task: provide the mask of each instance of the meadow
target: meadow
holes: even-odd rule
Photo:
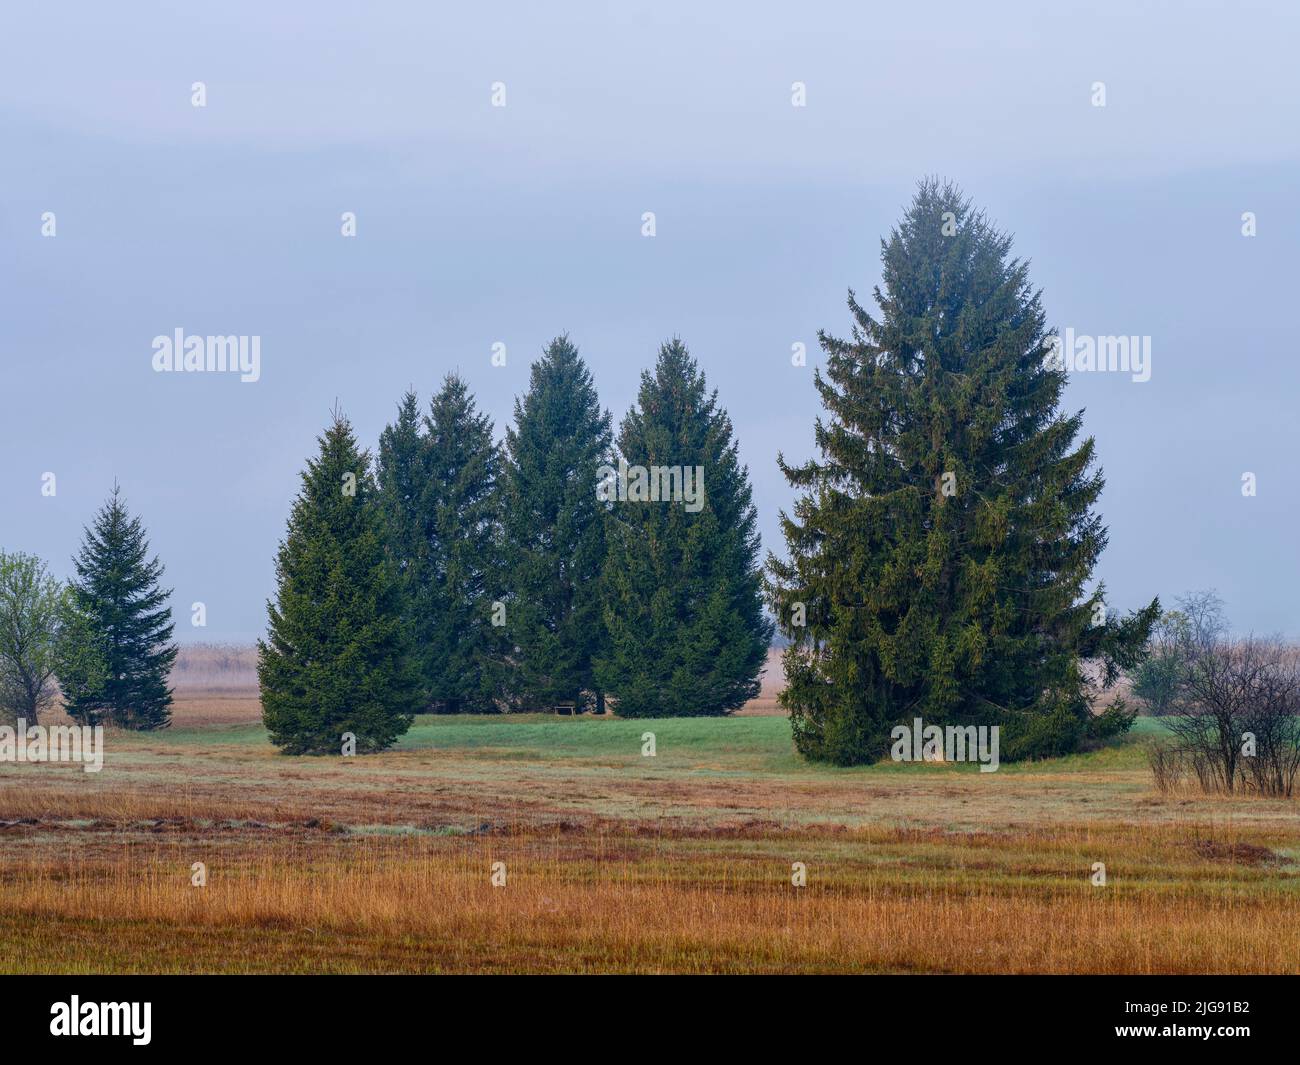
[[[393,751],[356,758],[287,758],[267,743],[254,694],[189,690],[178,699],[173,728],[153,734],[109,732],[103,772],[91,774],[74,765],[0,765],[0,972],[998,972],[1039,973],[1300,972],[1300,823],[1295,802],[1156,793],[1142,747],[1161,726],[1144,718],[1124,741],[1101,751],[981,774],[972,765],[891,763],[851,769],[808,766],[794,754],[786,719],[765,706],[729,719],[633,721],[548,716],[421,717]],[[192,886],[195,862],[206,867],[206,886]],[[654,732],[656,755],[643,756],[644,732]],[[1105,863],[1106,884],[1094,885],[1094,863]]]

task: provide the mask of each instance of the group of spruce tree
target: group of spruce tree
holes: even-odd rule
[[[621,716],[719,715],[754,697],[773,625],[763,615],[755,511],[729,418],[681,341],[664,344],[615,440],[587,367],[569,338],[561,336],[536,361],[501,445],[459,375],[449,375],[424,411],[413,391],[401,398],[395,421],[381,433],[377,459],[360,446],[347,419],[336,412],[306,470],[276,562],[278,591],[258,660],[264,718],[273,742],[288,753],[339,753],[347,742],[358,752],[386,749],[408,728],[414,714],[546,709],[566,705],[603,712],[610,698]],[[704,467],[704,507],[691,514],[680,503],[606,502],[597,495],[603,469],[621,458],[630,465]]]
[[[615,439],[586,367],[567,337],[556,338],[535,365],[502,447],[459,376],[449,375],[425,412],[409,393],[381,436],[376,466],[337,412],[305,472],[277,560],[278,594],[258,661],[265,720],[273,741],[289,753],[339,752],[389,747],[419,713],[604,706],[608,696],[622,717],[726,714],[753,696],[772,627],[761,612],[763,594],[788,641],[783,695],[798,750],[810,759],[857,765],[886,756],[894,725],[999,725],[1003,759],[1062,754],[1129,726],[1132,716],[1121,704],[1095,715],[1094,691],[1142,662],[1159,601],[1121,618],[1104,611],[1104,586],[1087,587],[1108,535],[1093,507],[1103,487],[1091,437],[1077,443],[1082,416],[1059,411],[1065,378],[1025,263],[1010,256],[1011,243],[954,186],[927,179],[883,247],[877,318],[850,293],[851,339],[819,334],[827,365],[813,377],[827,414],[814,427],[819,458],[780,467],[802,494],[781,521],[788,556],[769,555],[764,582],[750,488],[727,417],[681,342],[666,343]],[[81,722],[156,729],[169,723],[172,620],[143,528],[116,490],[87,531],[71,585],[54,582],[38,558],[0,553],[0,703],[32,719],[51,697],[55,672],[69,712]],[[703,466],[705,506],[603,501],[596,491],[601,466]]]
[[[763,594],[788,642],[782,703],[790,711],[796,748],[810,759],[849,765],[885,758],[898,724],[999,726],[1003,759],[1060,755],[1128,728],[1133,716],[1121,703],[1094,714],[1096,692],[1142,661],[1159,602],[1122,617],[1105,610],[1103,585],[1088,586],[1108,534],[1093,508],[1103,487],[1091,437],[1078,442],[1082,416],[1059,410],[1066,370],[1052,359],[1053,337],[1024,262],[1011,256],[1011,242],[951,184],[927,179],[881,249],[883,269],[873,317],[850,292],[851,338],[818,334],[827,362],[813,377],[826,412],[815,424],[816,459],[779,466],[802,495],[781,519],[787,557],[769,554],[765,579],[758,572],[754,508],[728,420],[680,342],[665,344],[615,442],[586,368],[567,338],[556,339],[536,365],[502,452],[458,377],[449,378],[424,415],[409,394],[381,441],[376,473],[343,417],[336,417],[308,468],[278,560],[279,594],[260,661],[265,717],[274,742],[291,752],[336,751],[346,730],[361,751],[389,746],[417,712],[603,705],[607,695],[623,716],[724,714],[752,696],[771,629],[759,609]],[[707,506],[696,515],[678,506],[601,503],[593,490],[596,470],[619,454],[631,464],[704,465]]]

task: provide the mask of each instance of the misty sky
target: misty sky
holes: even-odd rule
[[[571,333],[617,423],[663,339],[681,335],[731,414],[753,485],[765,547],[780,548],[776,514],[793,499],[773,460],[811,454],[817,329],[848,333],[847,288],[867,299],[879,276],[879,243],[927,173],[954,179],[1016,239],[1054,326],[1081,334],[1150,335],[1153,373],[1145,384],[1121,374],[1075,375],[1065,405],[1084,409],[1108,481],[1100,503],[1112,540],[1098,569],[1115,607],[1217,586],[1237,629],[1300,634],[1296,596],[1300,377],[1292,334],[1300,237],[1300,13],[1294,4],[1019,4],[586,4],[360,5],[6,3],[0,29],[0,548],[39,553],[66,577],[83,528],[117,479],[166,565],[181,640],[248,640],[262,633],[276,550],[302,466],[337,399],[371,448],[408,385],[426,399],[448,370],[460,370],[501,434],[532,359],[557,332]],[[173,331],[261,336],[261,379],[153,372],[151,341]],[[193,601],[207,603],[207,629],[189,626]],[[791,344],[808,344],[809,366],[790,366]],[[358,237],[340,236],[342,212],[356,212]],[[790,106],[794,81],[807,84],[807,107]],[[657,236],[640,236],[644,211],[656,213]],[[191,106],[193,82],[206,83],[207,107]],[[55,212],[57,237],[42,237],[42,213]],[[1244,211],[1256,213],[1258,236],[1242,237]],[[506,107],[491,106],[492,83],[505,83]],[[507,344],[507,366],[489,362],[496,341]],[[45,472],[57,474],[57,496],[41,496]],[[1245,471],[1257,475],[1257,496],[1242,497]],[[1106,107],[1093,107],[1093,82],[1105,82]]]

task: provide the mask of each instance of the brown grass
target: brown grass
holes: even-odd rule
[[[1022,856],[1036,861],[1013,874],[986,845],[959,861],[951,841],[865,837],[835,844],[789,838],[756,850],[709,841],[598,835],[570,839],[508,835],[497,838],[266,843],[207,837],[127,848],[113,858],[88,858],[72,851],[6,867],[0,926],[0,967],[7,971],[417,971],[654,971],[1135,972],[1300,972],[1300,930],[1291,889],[1248,865],[1197,872],[1195,848],[1164,840],[1185,880],[1157,874],[1145,846],[1129,871],[1111,844],[1093,841],[1114,862],[1108,888],[1090,886],[1086,853],[1047,838],[1033,842]],[[807,861],[808,887],[790,885],[790,861]],[[207,887],[190,886],[192,862],[208,863]],[[490,885],[491,864],[506,865],[506,886]],[[94,927],[102,932],[92,953],[83,937]]]
[[[706,746],[682,723],[598,720],[420,721],[410,748],[359,759],[285,758],[248,724],[257,702],[204,693],[177,704],[174,729],[155,734],[111,734],[104,772],[84,775],[77,766],[0,766],[0,972],[577,972],[1300,972],[1300,831],[1294,802],[1159,795],[1138,744],[1078,759],[983,775],[947,765],[883,766],[850,771],[815,769],[792,757],[783,721],[724,722]],[[638,755],[642,728],[658,729],[661,753],[652,761]],[[207,865],[207,887],[189,884],[194,861]],[[489,883],[495,861],[506,862],[507,886]],[[806,863],[807,887],[791,885],[794,862]],[[1106,864],[1106,886],[1090,883],[1095,862]]]

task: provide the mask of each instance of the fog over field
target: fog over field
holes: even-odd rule
[[[1268,311],[1292,303],[1300,158],[1295,6],[1247,3],[1229,18],[1210,5],[1003,3],[993,25],[972,5],[750,5],[574,4],[556,12],[514,2],[481,9],[313,4],[310,18],[238,1],[186,14],[166,4],[136,5],[130,21],[111,8],[41,4],[8,9],[0,35],[1,351],[11,403],[0,423],[0,538],[8,549],[40,552],[65,576],[81,530],[117,478],[167,564],[181,640],[252,640],[263,631],[273,558],[304,457],[337,399],[371,448],[408,385],[427,398],[448,370],[460,370],[501,435],[543,344],[567,329],[591,367],[602,403],[621,419],[661,340],[681,334],[729,409],[753,484],[764,546],[780,549],[776,515],[793,500],[774,458],[810,456],[818,330],[847,334],[846,289],[866,297],[879,277],[878,244],[925,173],[949,176],[1016,237],[1054,326],[1093,336],[1150,337],[1150,380],[1111,373],[1072,373],[1064,405],[1083,408],[1108,483],[1099,505],[1112,533],[1098,570],[1118,608],[1216,586],[1239,630],[1300,632],[1290,583],[1300,506],[1291,479],[1300,373],[1284,317]],[[180,328],[194,334],[261,336],[260,380],[153,372],[151,342]],[[342,212],[356,214],[357,239],[339,239]],[[40,217],[57,214],[58,239],[40,239]],[[186,607],[206,603],[207,627],[193,629]],[[639,235],[644,211],[657,214],[655,240]],[[793,82],[806,84],[807,107],[790,107]],[[204,81],[208,105],[191,107],[191,84]],[[509,106],[491,107],[491,85],[507,86]],[[789,365],[794,343],[807,345],[808,366]],[[45,472],[58,475],[57,497],[40,494]],[[1242,213],[1256,215],[1257,236],[1242,238]],[[1241,496],[1244,472],[1257,475],[1257,495]],[[1106,107],[1090,105],[1097,81],[1106,83]],[[506,345],[507,365],[492,366],[493,344]]]

